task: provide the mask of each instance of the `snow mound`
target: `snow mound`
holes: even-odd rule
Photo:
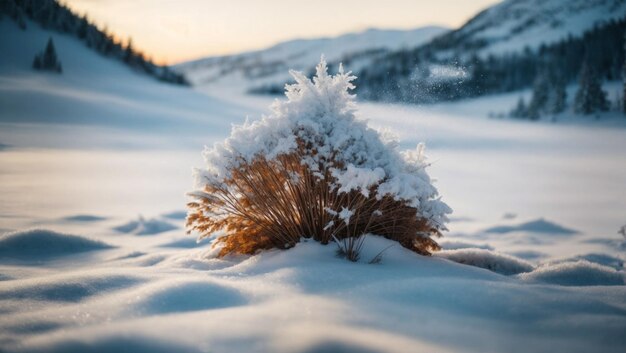
[[[138,278],[133,276],[122,274],[99,273],[97,274],[91,273],[60,275],[48,276],[44,278],[37,278],[22,280],[9,286],[0,287],[0,300],[22,300],[27,299],[41,301],[66,302],[77,302],[92,296],[104,294],[111,291],[129,287],[142,281]]]
[[[116,257],[114,260],[122,260],[131,259],[139,257],[146,255],[146,253],[139,251],[132,251],[132,252],[125,254],[121,256]]]
[[[624,259],[620,257],[607,254],[599,253],[591,253],[587,254],[583,254],[571,257],[553,260],[545,264],[553,265],[566,263],[577,262],[582,260],[586,261],[600,265],[610,267],[616,270],[622,270],[624,267]]]
[[[150,219],[146,219],[140,215],[138,219],[116,227],[113,229],[119,232],[124,233],[139,235],[153,235],[173,230],[178,228],[168,222],[154,218]]]
[[[64,221],[73,222],[93,222],[105,220],[107,219],[106,217],[96,216],[94,215],[81,214],[77,215],[70,216],[63,218]]]
[[[74,254],[89,251],[111,248],[113,247],[102,242],[93,240],[79,236],[55,232],[50,230],[40,229],[34,229],[30,230],[13,232],[0,235],[0,255],[4,257],[16,258],[45,257],[58,256]]]
[[[163,214],[162,216],[165,218],[176,220],[183,220],[185,219],[187,215],[187,211],[183,211],[185,210],[181,211],[175,211]]]
[[[142,335],[135,335],[132,337],[122,334],[115,335],[103,335],[94,339],[86,339],[78,337],[71,338],[49,342],[45,344],[31,345],[27,350],[19,348],[12,351],[17,352],[46,353],[74,353],[89,352],[96,353],[119,352],[135,352],[140,353],[144,352],[157,353],[185,352],[192,353],[196,353],[207,352],[183,343],[166,341],[154,336]]]
[[[435,253],[436,256],[450,260],[459,263],[486,269],[504,275],[512,275],[531,271],[535,268],[532,264],[526,261],[512,256],[483,249],[459,249],[457,250],[445,250]]]
[[[578,231],[564,227],[544,219],[538,219],[517,225],[509,226],[510,225],[495,226],[484,231],[488,233],[499,233],[501,234],[515,232],[522,232],[539,233],[561,235],[571,235],[579,233]]]
[[[166,255],[155,253],[157,254],[153,254],[147,253],[149,254],[138,255],[134,257],[131,257],[124,259],[125,265],[129,265],[139,267],[150,267],[155,266],[167,259]]]
[[[521,258],[527,260],[534,260],[544,258],[548,256],[549,255],[545,253],[540,251],[532,250],[520,250],[516,251],[510,252],[510,254],[516,257]]]
[[[529,273],[523,273],[518,276],[523,280],[541,282],[566,286],[590,286],[613,285],[625,285],[625,273],[622,271],[618,271],[610,267],[604,266],[584,260],[580,261],[546,265],[540,267]]]
[[[626,240],[622,239],[610,238],[596,238],[592,239],[589,239],[584,241],[585,243],[594,244],[601,244],[611,249],[624,250],[626,250]]]

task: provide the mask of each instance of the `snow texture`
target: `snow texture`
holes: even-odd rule
[[[522,280],[542,282],[567,286],[602,286],[617,285],[621,286],[625,284],[625,273],[622,271],[618,271],[610,267],[601,265],[584,260],[580,260],[575,262],[566,262],[542,266],[529,273],[525,273],[518,275]]]
[[[100,273],[99,276],[94,276],[87,272],[78,273],[55,275],[45,277],[19,281],[11,285],[0,288],[0,300],[30,300],[56,302],[79,302],[93,296],[105,294],[110,291],[131,286],[142,281],[139,277],[124,275],[117,273]]]
[[[583,289],[547,284],[533,286],[525,279],[509,278],[435,257],[421,257],[399,246],[393,246],[386,251],[380,264],[370,265],[365,262],[394,242],[379,237],[369,237],[363,249],[364,262],[350,263],[336,257],[334,248],[311,241],[300,243],[288,251],[270,251],[254,256],[235,259],[218,259],[207,257],[206,250],[183,250],[160,254],[161,261],[147,267],[145,261],[156,253],[102,262],[96,258],[85,259],[86,271],[69,264],[64,267],[13,274],[7,285],[0,284],[0,346],[7,352],[65,352],[121,350],[143,352],[178,350],[196,352],[319,352],[327,348],[331,351],[385,352],[430,351],[444,352],[497,350],[511,352],[567,351],[584,352],[601,346],[606,352],[618,352],[626,343],[623,338],[624,286],[602,287]],[[467,325],[468,314],[480,326]],[[603,321],[602,330],[594,329]]]
[[[444,250],[434,254],[438,257],[444,258],[452,261],[489,270],[504,275],[512,275],[531,271],[535,268],[532,264],[524,260],[508,255],[484,249],[459,249],[457,250]]]
[[[604,266],[610,267],[616,270],[624,270],[624,261],[623,257],[599,253],[589,253],[566,258],[556,259],[550,261],[547,263],[552,265],[565,263],[576,262],[582,260],[597,264]]]
[[[199,241],[195,239],[191,238],[182,238],[184,239],[180,239],[169,242],[160,246],[160,247],[167,248],[194,248],[202,246],[208,244],[208,242],[204,241],[205,239]]]
[[[337,215],[339,219],[340,219],[347,225],[349,225],[350,220],[352,216],[354,213],[355,212],[351,210],[344,207]]]

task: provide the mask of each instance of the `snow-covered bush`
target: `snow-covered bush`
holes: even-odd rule
[[[231,253],[253,254],[260,249],[293,247],[302,237],[312,238],[324,244],[334,241],[344,245],[343,249],[359,246],[358,237],[369,233],[395,240],[417,253],[427,255],[440,248],[432,237],[440,236],[451,210],[440,198],[427,173],[422,144],[412,151],[399,152],[396,141],[383,136],[356,118],[354,97],[350,92],[355,77],[339,68],[337,75],[328,75],[326,64],[322,58],[312,81],[299,72],[290,72],[297,82],[286,87],[287,101],[276,101],[272,107],[273,113],[255,122],[234,127],[229,138],[204,151],[207,168],[196,171],[196,190],[189,194],[195,201],[190,202],[187,223],[189,231],[197,231],[203,238],[219,232],[223,234],[216,243],[222,244],[221,256]]]

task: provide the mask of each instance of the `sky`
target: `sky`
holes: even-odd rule
[[[288,39],[331,36],[373,28],[410,29],[427,25],[440,25],[452,28],[458,27],[481,10],[500,1],[496,0],[328,0],[304,1],[282,0],[63,0],[65,4],[80,14],[85,14],[98,25],[109,30],[121,38],[132,38],[133,44],[160,63],[171,64],[208,56],[223,55],[264,48]]]

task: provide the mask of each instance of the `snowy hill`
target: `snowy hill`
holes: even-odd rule
[[[167,132],[167,138],[157,141],[161,145],[171,143],[176,145],[187,144],[201,146],[202,142],[192,140],[193,132],[204,131],[204,138],[208,132],[229,131],[230,122],[217,119],[206,119],[207,115],[243,119],[239,116],[232,115],[231,111],[241,109],[232,104],[221,102],[184,87],[163,83],[131,68],[120,61],[102,55],[88,48],[72,35],[42,29],[38,24],[28,21],[26,29],[22,29],[12,20],[5,17],[0,22],[0,106],[0,124],[8,124],[19,129],[20,133],[6,129],[0,129],[0,142],[7,146],[83,146],[87,145],[134,146],[156,142],[128,138],[127,133],[140,133],[146,135],[162,135]],[[59,59],[63,66],[63,74],[47,73],[33,70],[31,66],[35,55],[43,50],[49,38],[53,39]],[[52,129],[68,129],[70,125],[81,132],[72,131],[72,137],[50,133]],[[41,138],[25,141],[22,134],[27,132],[41,134]],[[187,138],[182,142],[176,138],[184,134]]]
[[[506,0],[479,13],[460,28],[449,31],[434,26],[406,32],[374,30],[332,38],[289,41],[264,50],[223,57],[208,58],[178,65],[175,69],[185,74],[192,83],[213,94],[228,92],[245,92],[281,94],[285,83],[290,81],[287,68],[308,71],[322,52],[332,68],[341,62],[359,77],[357,93],[361,99],[426,103],[512,91],[530,87],[541,65],[546,66],[545,57],[561,61],[568,82],[575,82],[583,57],[582,52],[587,43],[602,42],[594,47],[597,55],[592,56],[599,71],[610,79],[621,70],[621,52],[613,52],[622,46],[622,23],[626,17],[626,2],[621,0]],[[539,54],[538,49],[550,46],[545,53]],[[601,62],[613,62],[610,68]],[[613,24],[613,29],[606,29],[606,24]],[[488,62],[495,57],[499,62]],[[477,64],[477,57],[483,61]]]
[[[527,47],[534,49],[543,44],[550,44],[571,36],[577,37],[597,25],[626,17],[626,2],[622,0],[508,0],[482,11],[460,28],[445,35],[434,41],[434,47],[440,50],[449,50],[455,52],[465,51],[469,49],[479,49],[481,54],[493,54],[497,55],[520,51]]]
[[[107,57],[121,62],[137,71],[153,77],[163,82],[182,85],[190,85],[183,76],[170,70],[169,67],[156,64],[143,53],[132,46],[129,39],[125,44],[116,36],[108,32],[106,27],[102,28],[91,22],[86,16],[80,15],[72,10],[63,3],[57,0],[25,0],[21,1],[13,0],[5,0],[0,3],[0,18],[14,21],[23,31],[34,25],[52,32],[60,33],[70,36],[83,43],[86,47]],[[33,62],[33,67],[48,70],[52,68],[56,71],[61,71],[62,67],[53,58],[54,51],[51,43],[47,61],[40,57],[40,62]]]
[[[215,83],[223,83],[227,80],[248,87],[284,82],[288,77],[288,69],[307,70],[313,67],[311,63],[317,62],[323,53],[329,62],[350,59],[362,61],[364,66],[374,58],[393,50],[416,47],[447,31],[447,29],[439,26],[430,26],[411,30],[391,30],[371,29],[357,33],[351,33],[332,38],[300,39],[280,43],[267,49],[220,57],[211,57],[177,65],[174,69],[185,74],[188,79],[196,86],[203,86]]]
[[[437,37],[427,44],[411,50],[400,50],[381,56],[365,67],[347,67],[359,77],[357,93],[361,99],[408,102],[421,104],[453,100],[514,91],[528,88],[548,73],[569,84],[576,82],[584,64],[590,66],[604,80],[615,80],[620,78],[624,57],[624,31],[626,27],[626,2],[618,0],[549,0],[545,1],[529,0],[509,0],[494,6],[480,13],[458,29]]]

